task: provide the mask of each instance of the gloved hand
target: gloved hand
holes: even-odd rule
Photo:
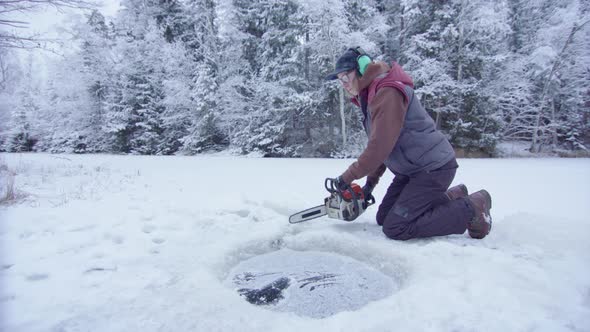
[[[365,201],[369,201],[372,196],[372,191],[374,190],[375,186],[372,182],[369,181],[368,180],[362,188],[363,193],[365,200]],[[373,199],[374,201],[374,198]]]
[[[341,192],[343,192],[348,188],[348,184],[343,180],[342,176],[338,176],[338,177],[334,179],[334,184],[337,190]]]

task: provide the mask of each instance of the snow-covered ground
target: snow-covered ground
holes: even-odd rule
[[[168,157],[55,155],[38,154],[0,154],[0,162],[16,173],[15,188],[28,196],[16,204],[0,206],[0,331],[551,331],[590,331],[590,159],[515,159],[461,160],[455,183],[463,182],[473,191],[486,187],[492,195],[494,226],[490,235],[481,241],[468,238],[467,234],[403,242],[388,240],[374,221],[376,206],[351,223],[324,218],[293,226],[286,221],[290,214],[321,203],[326,193],[323,187],[324,177],[336,177],[351,160],[242,158],[226,156]],[[336,256],[353,269],[373,270],[392,281],[374,301],[321,318],[249,304],[233,285],[232,271],[258,257],[282,252]],[[387,173],[375,193],[380,200],[392,176]],[[294,259],[289,268],[306,270],[311,261]],[[267,269],[282,270],[286,262],[269,259]],[[369,282],[367,295],[376,292]],[[351,284],[351,293],[359,291]]]

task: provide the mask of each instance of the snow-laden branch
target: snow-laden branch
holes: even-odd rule
[[[539,152],[541,147],[540,140],[539,130],[541,126],[541,120],[543,115],[543,111],[545,106],[545,100],[547,96],[549,87],[551,84],[552,79],[561,64],[564,55],[569,45],[571,44],[576,33],[581,30],[584,26],[590,22],[590,19],[580,24],[574,23],[571,30],[569,35],[561,51],[555,60],[547,78],[543,84],[543,88],[540,99],[540,104],[535,123],[536,130],[533,131],[533,138],[531,148],[531,152]]]

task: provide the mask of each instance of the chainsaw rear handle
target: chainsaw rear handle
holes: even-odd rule
[[[368,198],[365,197],[364,201],[366,204],[365,208],[372,205],[376,202],[374,197],[371,193]]]

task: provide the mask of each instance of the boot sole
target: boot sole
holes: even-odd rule
[[[487,205],[488,205],[490,210],[492,209],[492,202],[491,195],[485,190],[481,190],[480,192],[485,196]]]
[[[488,211],[489,224],[489,228],[487,233],[486,236],[491,232],[492,226],[492,220],[491,213],[489,213],[489,209],[490,211],[492,208],[492,202],[491,195],[486,190],[482,190],[482,195],[483,193],[486,198],[486,204],[487,202],[489,207]]]

